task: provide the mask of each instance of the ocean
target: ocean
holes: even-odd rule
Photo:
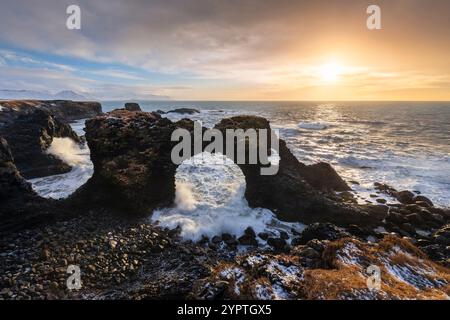
[[[348,181],[361,203],[376,202],[372,197],[375,182],[385,183],[399,190],[411,190],[429,197],[436,205],[450,207],[450,102],[288,102],[152,101],[137,101],[144,111],[167,110],[184,107],[200,109],[200,114],[189,115],[167,114],[171,121],[186,118],[201,121],[204,126],[211,127],[223,118],[244,114],[263,116],[270,120],[272,128],[279,129],[280,134],[296,157],[302,162],[309,164],[321,161],[329,162],[343,178]],[[153,212],[151,219],[167,227],[182,226],[182,236],[187,239],[198,240],[204,235],[211,236],[225,232],[240,236],[247,226],[252,226],[256,232],[272,232],[300,230],[304,227],[300,224],[287,223],[277,220],[270,210],[259,208],[250,208],[244,198],[245,182],[242,172],[236,165],[229,161],[224,165],[219,155],[205,155],[200,165],[187,160],[176,170],[177,191],[175,206]],[[35,190],[43,196],[55,198],[66,197],[87,181],[93,172],[87,147],[81,148],[66,139],[56,139],[49,151],[67,161],[74,168],[71,173],[31,180]],[[122,107],[126,101],[106,101],[101,103],[105,112]],[[83,134],[84,120],[72,124],[78,134]],[[395,199],[386,197],[386,201],[394,203]]]

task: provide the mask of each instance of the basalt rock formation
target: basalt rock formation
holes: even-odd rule
[[[13,122],[14,120],[23,115],[32,113],[37,109],[46,111],[58,119],[67,122],[96,116],[102,113],[102,108],[100,103],[96,102],[84,102],[61,100],[51,100],[47,101],[37,100],[12,100],[10,101],[2,101],[0,104],[2,106],[2,110],[0,113],[0,127]]]
[[[8,141],[16,165],[22,176],[28,179],[33,178],[58,174],[69,172],[71,167],[58,158],[50,154],[46,153],[52,142],[54,137],[69,138],[78,143],[82,142],[69,124],[63,122],[43,109],[36,108],[21,114],[13,121],[0,128],[0,135]]]
[[[123,209],[128,213],[148,213],[154,208],[172,205],[175,195],[175,173],[178,166],[171,161],[171,151],[176,142],[171,141],[172,132],[178,128],[188,129],[193,135],[194,122],[190,120],[184,119],[174,123],[156,113],[134,112],[123,110],[117,110],[86,121],[86,137],[91,153],[91,158],[94,165],[94,175],[83,188],[72,197],[81,201],[91,201]],[[280,139],[279,152],[280,159],[278,173],[274,175],[260,175],[260,169],[265,166],[261,164],[238,164],[246,178],[246,189],[245,196],[250,206],[268,208],[274,211],[280,219],[292,221],[313,222],[331,222],[339,225],[356,224],[376,225],[384,218],[384,214],[370,213],[363,208],[337,202],[328,198],[328,190],[349,190],[348,186],[328,164],[321,164],[308,166],[299,162],[288,149],[284,141]],[[224,132],[228,129],[267,129],[270,134],[270,123],[264,118],[252,116],[240,116],[222,120],[215,128]]]
[[[125,110],[130,111],[142,111],[138,103],[125,103],[125,107],[124,105]]]
[[[0,223],[0,233],[17,229],[25,228],[39,222],[44,222],[49,220],[43,217],[50,217],[54,212],[53,202],[39,197],[32,189],[30,184],[22,177],[14,163],[14,159],[10,149],[6,140],[0,137]]]
[[[190,115],[198,113],[200,113],[201,112],[197,109],[193,108],[178,108],[176,109],[170,110],[166,112],[161,110],[157,110],[156,113],[163,114],[168,114],[172,113],[181,114],[186,114]]]
[[[170,157],[173,144],[170,140],[172,131],[176,128],[175,124],[156,113],[134,112],[127,111],[122,109],[113,111],[104,115],[86,121],[86,139],[91,152],[91,157],[94,167],[94,174],[88,182],[72,196],[72,200],[83,202],[87,201],[117,208],[125,209],[129,213],[147,213],[157,206],[166,206],[172,203],[175,192],[175,182],[174,178],[176,167],[172,162]]]
[[[22,195],[29,194],[33,194],[32,188],[28,182],[21,176],[14,163],[14,160],[12,156],[11,151],[6,140],[0,137],[0,199],[3,201],[12,196]]]

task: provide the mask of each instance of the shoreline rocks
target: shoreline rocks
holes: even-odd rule
[[[266,177],[258,175],[260,166],[240,165],[247,182],[246,197],[250,205],[270,208],[281,219],[310,223],[302,232],[271,234],[262,232],[258,234],[249,226],[242,235],[221,234],[193,243],[179,238],[180,229],[164,230],[137,215],[147,214],[156,207],[172,205],[175,192],[175,172],[177,167],[169,160],[173,144],[169,139],[175,128],[193,129],[193,122],[186,119],[174,123],[158,114],[121,109],[87,120],[86,134],[95,171],[90,181],[67,200],[59,201],[48,200],[37,196],[21,175],[7,141],[0,137],[0,238],[0,299],[77,299],[84,298],[129,299],[244,298],[261,299],[328,298],[332,299],[443,298],[450,281],[450,210],[436,207],[423,195],[404,193],[407,204],[356,205],[347,194],[341,202],[332,196],[339,189],[345,192],[349,185],[326,163],[307,166],[299,162],[288,149],[284,141],[280,140],[280,166],[278,175]],[[45,147],[57,135],[71,136],[64,123],[44,110],[37,109],[27,115],[28,121],[14,120],[19,130],[21,122],[27,136],[38,137]],[[243,128],[270,128],[269,122],[261,117],[241,116],[223,120],[215,126],[220,130]],[[379,264],[388,280],[381,295],[367,290],[365,274],[369,264]],[[83,288],[79,292],[66,289],[67,267],[70,263],[82,267]],[[379,185],[381,189],[394,195],[399,194],[395,189]],[[408,272],[399,276],[396,267]]]
[[[102,113],[102,108],[100,103],[96,102],[86,102],[62,100],[9,100],[0,102],[4,110],[0,114],[0,127],[7,124],[11,123],[20,116],[31,113],[35,110],[42,110],[46,111],[57,119],[65,122],[69,122],[82,119],[94,117]]]
[[[71,167],[60,159],[46,152],[55,137],[62,138],[69,138],[77,143],[81,143],[81,139],[78,136],[72,129],[70,125],[62,122],[45,110],[39,109],[35,109],[30,112],[20,115],[12,122],[0,128],[0,135],[7,140],[15,163],[22,176],[28,179],[70,172]]]
[[[193,108],[176,108],[178,109],[168,110],[170,111],[157,110],[156,113],[163,114],[168,114],[172,113],[181,114],[185,114],[192,115],[201,112],[197,109]]]
[[[186,119],[176,122],[161,117],[158,113],[132,112],[120,109],[86,121],[86,136],[94,166],[94,175],[83,188],[72,197],[79,202],[97,202],[126,211],[130,214],[148,212],[158,207],[171,206],[175,197],[175,174],[177,166],[171,162],[171,151],[175,143],[170,138],[173,131],[178,128],[183,128],[193,132],[193,121]],[[260,174],[261,164],[238,164],[246,178],[246,187],[245,196],[251,207],[263,207],[273,210],[280,219],[289,221],[312,222],[331,222],[340,225],[364,223],[375,225],[381,221],[382,217],[365,212],[365,208],[333,201],[327,195],[333,189],[350,189],[329,164],[323,163],[307,166],[299,162],[287,147],[284,141],[280,140],[280,158],[278,174],[266,176]],[[214,128],[224,132],[229,129],[266,129],[270,132],[269,122],[264,118],[253,116],[239,116],[221,120]]]
[[[125,103],[124,108],[125,110],[134,112],[141,111],[142,111],[141,108],[138,103]]]

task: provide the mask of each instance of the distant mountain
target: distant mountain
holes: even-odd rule
[[[78,101],[89,100],[88,98],[84,96],[73,91],[67,90],[59,92],[55,94],[46,91],[24,90],[0,90],[0,99],[7,100],[15,100],[19,99],[23,100],[27,99],[28,100],[74,100]]]
[[[86,100],[88,99],[84,96],[73,91],[67,90],[56,93],[55,96],[54,94],[55,99],[66,100],[70,100],[81,101]]]

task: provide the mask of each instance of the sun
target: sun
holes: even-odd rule
[[[339,78],[339,77],[342,72],[342,66],[334,62],[330,62],[326,64],[325,64],[320,67],[320,77],[323,81],[328,82],[336,82]]]

